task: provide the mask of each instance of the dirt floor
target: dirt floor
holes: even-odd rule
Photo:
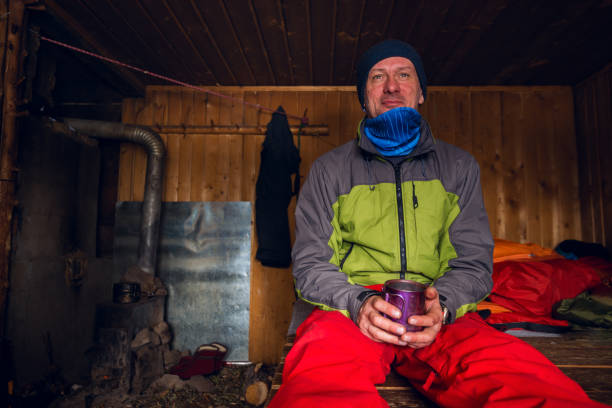
[[[197,376],[187,381],[182,381],[178,377],[167,375],[161,378],[141,395],[126,394],[117,390],[102,393],[90,386],[82,387],[73,386],[60,391],[56,388],[57,393],[54,397],[47,392],[32,392],[26,396],[12,398],[9,403],[10,408],[48,407],[53,408],[163,408],[167,407],[176,408],[200,407],[205,408],[255,407],[246,401],[246,394],[248,386],[256,382],[262,382],[269,391],[276,366],[268,366],[260,364],[247,366],[225,366],[218,373],[205,376]]]
[[[254,407],[245,400],[247,386],[256,381],[263,381],[269,391],[275,367],[261,366],[257,374],[253,375],[254,367],[225,367],[217,374],[205,377],[213,384],[214,388],[209,392],[200,392],[188,386],[180,390],[169,390],[158,392],[149,396],[145,395],[130,400],[128,406],[135,408],[171,407],[175,408],[200,407],[206,408],[211,407],[217,408],[228,407]]]

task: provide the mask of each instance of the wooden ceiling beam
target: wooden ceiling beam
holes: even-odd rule
[[[409,17],[402,28],[405,33],[404,37],[403,37],[405,41],[416,47],[419,47],[419,44],[415,44],[413,37],[417,23],[422,12],[425,4],[425,0],[420,0],[416,9],[409,13]],[[405,18],[402,14],[398,17],[401,19]]]
[[[335,43],[337,23],[337,18],[338,0],[333,0],[332,24],[331,35],[330,65],[329,80],[329,85],[333,85],[335,61]]]
[[[288,64],[288,56],[286,55],[285,36],[279,20],[277,4],[276,0],[257,0],[252,2],[254,10],[259,21],[259,25],[270,62],[272,71],[273,69],[276,85],[292,85],[291,76],[291,68]],[[270,85],[269,81],[264,83]]]
[[[305,6],[306,10],[305,10],[307,30],[308,52],[309,77],[310,84],[314,84],[313,61],[312,35],[311,18],[311,13],[310,2],[309,0],[305,0]]]
[[[445,62],[439,70],[435,77],[435,82],[439,84],[453,84],[454,75],[460,65],[462,65],[466,56],[473,49],[495,21],[497,17],[507,6],[507,0],[489,0],[485,2],[473,23],[465,27],[465,29],[460,39],[450,55],[445,60]]]
[[[429,0],[425,3],[420,3],[418,11],[413,18],[407,40],[420,53],[428,78],[430,74],[431,62],[439,51],[431,46],[437,35],[445,29],[449,9],[453,0]]]
[[[461,37],[460,33],[464,32],[466,28],[473,24],[478,15],[482,0],[456,0],[453,5],[449,8],[444,26],[436,35],[430,48],[433,52],[428,53],[428,61],[426,61],[426,68],[429,81],[435,81],[440,70],[445,63],[448,57],[459,44]]]
[[[261,29],[260,23],[255,9],[253,4],[253,0],[249,0],[249,7],[251,15],[253,19],[254,26],[256,27],[256,31],[262,52],[264,56],[269,74],[272,80],[272,84],[275,85],[277,84],[277,79],[274,73],[270,59],[268,51]]]
[[[190,4],[196,15],[200,23],[206,32],[209,39],[214,48],[226,69],[230,75],[235,84],[239,83],[234,73],[226,60],[217,43],[205,19],[200,10],[194,2],[194,0],[190,0]]]
[[[130,34],[124,33],[124,36],[137,36],[140,40],[140,44],[136,43],[137,47],[150,51],[150,56],[148,60],[151,67],[160,66],[158,73],[170,76],[175,76],[179,73],[183,72],[185,68],[178,59],[169,57],[172,53],[172,49],[167,48],[166,44],[159,38],[159,34],[156,30],[151,28],[151,21],[141,9],[137,1],[126,1],[106,0],[110,5],[132,31]],[[185,74],[182,78],[186,78]]]
[[[158,34],[161,39],[163,40],[167,47],[171,50],[174,55],[174,57],[177,61],[181,60],[176,49],[161,30],[160,28],[146,8],[141,4],[140,0],[134,0],[139,7],[151,25]],[[191,78],[195,78],[195,74],[189,66],[185,64],[185,67],[189,72]]]
[[[394,1],[388,2],[384,0],[368,0],[363,11],[363,18],[360,24],[360,29],[358,41],[356,48],[352,71],[353,75],[355,74],[355,67],[358,63],[359,57],[371,47],[383,40],[388,38],[389,25],[393,15],[395,14],[397,3]],[[353,76],[351,82],[354,83],[356,78]]]
[[[448,13],[452,6],[453,0],[428,0],[427,5],[420,13],[419,17],[413,29],[411,39],[414,45],[420,53],[426,70],[431,68],[433,56],[437,54],[438,50],[432,47],[435,39],[442,31],[446,29],[448,20]]]
[[[507,8],[495,19],[495,24],[491,25],[487,33],[478,44],[465,58],[469,61],[478,61],[478,64],[474,64],[470,67],[463,63],[455,74],[458,81],[479,84],[494,84],[493,80],[495,73],[499,72],[508,61],[507,56],[515,56],[520,53],[522,48],[530,42],[540,26],[544,27],[554,12],[551,8],[540,2],[524,1],[526,2],[511,2]],[[517,24],[521,19],[526,20],[524,24]]]
[[[45,3],[50,11],[54,14],[62,21],[86,43],[99,53],[109,57],[113,54],[105,47],[84,27],[69,13],[53,0],[46,0]],[[144,95],[145,86],[138,76],[128,69],[117,65],[104,62],[104,64],[122,78],[140,95]]]
[[[109,38],[117,44],[123,46],[127,46],[128,50],[128,53],[133,54],[133,50],[128,46],[126,45],[125,41],[121,41],[115,34],[113,29],[109,27],[109,24],[104,22],[101,18],[100,14],[91,9],[91,5],[85,3],[81,0],[78,0],[82,7],[90,16],[100,27],[106,27],[105,33]]]
[[[388,11],[383,24],[381,32],[382,36],[382,39],[386,39],[393,10],[395,6],[395,0],[391,0],[389,5],[388,7]]]
[[[415,25],[421,9],[422,9],[424,0],[415,0],[413,1],[397,1],[394,5],[393,12],[390,18],[386,32],[386,38],[391,38],[405,41],[414,45],[410,34]]]
[[[219,0],[219,3],[223,11],[225,17],[229,24],[231,31],[233,37],[239,47],[239,51],[244,62],[246,66],[252,81],[254,84],[258,84],[253,71],[244,51],[244,46],[240,40],[238,36],[233,22],[228,12],[224,0]]]
[[[149,59],[149,63],[152,61],[162,66],[162,70],[166,73],[171,72],[166,62],[167,60],[160,55],[152,48],[148,42],[143,39],[138,30],[136,30],[130,22],[126,20],[123,13],[120,12],[114,4],[110,0],[106,0],[106,3],[108,6],[130,31],[136,38],[142,47],[148,50],[149,55],[157,56],[153,60]],[[124,43],[121,40],[120,43]]]
[[[283,38],[285,50],[287,55],[290,75],[291,84],[295,86],[295,79],[294,68],[292,58],[290,51],[288,40],[288,36],[285,17],[284,14],[281,2],[281,0],[276,0],[277,10],[281,27],[281,30],[283,34]]]
[[[585,17],[592,8],[600,0],[594,0],[588,1],[584,0],[574,4],[571,10],[567,10],[566,14],[544,26],[541,26],[534,39],[529,41],[529,46],[522,50],[520,57],[514,59],[511,64],[506,64],[498,70],[493,80],[497,83],[504,84],[526,83],[533,75],[533,69],[551,63],[551,58],[556,51],[565,49],[565,41],[563,46],[555,46],[554,44],[566,33],[571,29],[570,19],[573,19],[575,25],[577,20],[588,21],[585,28],[591,25],[592,21],[592,16]],[[573,35],[568,37],[575,38]]]
[[[283,2],[283,11],[287,32],[288,43],[292,58],[295,83],[306,84],[312,84],[312,76],[310,67],[311,63],[309,44],[311,42],[310,38],[312,34],[309,28],[308,20],[307,5],[305,0],[293,0],[290,7],[287,2]]]
[[[270,79],[268,75],[268,68],[264,56],[261,52],[261,46],[256,35],[257,27],[254,25],[253,18],[248,6],[249,1],[241,0],[224,0],[228,13],[231,17],[232,22],[245,54],[248,59],[249,65],[255,76],[255,80],[257,84],[270,84]],[[228,33],[227,28],[223,28],[221,32]],[[247,72],[245,67],[243,76],[245,77]],[[253,83],[249,80],[245,82],[245,84]],[[219,13],[224,13],[220,9]],[[257,3],[262,3],[258,0]],[[270,48],[275,50],[277,48]],[[269,3],[269,0],[265,2]]]
[[[450,85],[552,83],[543,81],[561,81],[568,83],[608,57],[604,37],[610,34],[602,20],[610,12],[610,0],[586,0],[582,2],[562,2],[552,8],[527,0],[490,0],[483,3],[477,0],[418,0],[408,1],[386,0],[220,0],[216,1],[186,0],[46,0],[46,7],[66,28],[61,35],[81,47],[146,69],[159,70],[166,75],[187,82],[210,85],[216,83],[244,85],[351,84],[360,53],[384,38],[403,39],[413,44],[422,55],[430,83]],[[159,84],[161,79],[150,78],[128,68],[78,57],[99,76],[102,71],[120,93],[143,93],[144,83]],[[568,65],[562,62],[570,54],[580,62]],[[584,21],[584,12],[595,19],[589,26]]]
[[[364,2],[360,1],[358,7],[350,7],[355,4],[354,0],[342,0],[340,3],[340,9],[338,16],[335,33],[335,38],[336,44],[335,48],[334,75],[334,81],[338,84],[352,84],[352,66],[355,53],[355,45],[358,41],[360,34],[360,26],[363,19],[363,8]]]
[[[353,74],[360,40],[362,28],[366,3],[366,0],[362,0],[359,17],[359,23],[356,37],[350,64],[349,71],[347,78],[351,78]]]
[[[547,49],[549,62],[548,66],[554,69],[541,65],[533,66],[525,77],[525,82],[531,84],[548,84],[553,81],[569,85],[575,85],[603,69],[612,59],[612,49],[609,43],[611,37],[610,22],[612,18],[612,4],[599,0],[592,8],[573,23],[571,27],[556,39],[555,44]]]
[[[331,9],[332,3],[328,0],[308,0],[311,24],[311,30],[310,34],[312,47],[312,53],[313,85],[325,85],[329,84],[329,68],[331,63],[330,56],[331,45],[330,41],[332,17]]]
[[[167,0],[163,0],[163,3],[168,12],[183,35],[185,39],[192,49],[194,53],[200,61],[204,67],[206,71],[210,72],[215,82],[219,83],[218,78],[203,57],[194,43],[190,35],[186,32],[185,28],[172,9],[168,4]]]

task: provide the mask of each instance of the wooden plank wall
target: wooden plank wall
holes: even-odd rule
[[[470,151],[480,161],[485,202],[494,236],[522,242],[532,242],[549,248],[566,238],[581,239],[572,91],[570,87],[429,87],[427,100],[421,111],[430,122],[435,136]],[[168,201],[254,201],[255,185],[264,135],[173,134],[161,134],[168,150],[163,200]],[[362,115],[353,87],[227,87],[214,90],[269,107],[283,106],[288,113],[299,115],[307,108],[311,124],[329,125],[329,136],[303,136],[301,142],[301,176],[305,176],[315,158],[354,137],[356,127]],[[271,115],[232,101],[177,87],[149,87],[144,99],[126,99],[123,106],[123,122],[153,126],[226,125],[266,125]],[[279,361],[294,299],[291,269],[266,268],[252,258],[251,279],[250,360],[272,363]],[[121,146],[118,191],[119,201],[143,200],[146,157],[139,148],[126,144]],[[252,257],[256,250],[256,240],[253,232]],[[288,211],[291,215],[295,206],[293,201]]]
[[[612,154],[612,63],[601,71],[576,86],[574,90],[575,99],[577,146],[579,165],[579,170],[582,229],[584,240],[603,244],[608,247],[612,247],[612,162],[610,158]]]

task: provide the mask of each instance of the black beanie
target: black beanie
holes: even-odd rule
[[[425,99],[427,82],[423,64],[420,56],[412,46],[402,41],[396,40],[386,40],[371,47],[362,55],[357,64],[357,90],[359,99],[361,106],[364,106],[365,87],[370,69],[380,61],[390,57],[403,57],[409,59],[415,67],[418,77],[423,96]]]

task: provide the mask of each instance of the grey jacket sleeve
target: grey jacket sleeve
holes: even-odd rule
[[[333,206],[337,201],[339,195],[337,182],[333,174],[327,172],[319,159],[313,163],[307,179],[301,191],[295,213],[295,223],[296,237],[292,251],[293,273],[297,293],[299,297],[326,310],[338,310],[355,321],[364,298],[361,293],[367,291],[364,287],[348,282],[347,275],[340,271],[338,265],[337,253],[334,249],[341,245],[340,236],[334,217]]]
[[[451,314],[451,321],[471,310],[475,309],[476,303],[484,299],[490,292],[493,286],[492,277],[492,255],[494,243],[490,231],[487,214],[484,206],[480,181],[480,173],[478,164],[472,156],[467,155],[458,161],[455,168],[457,179],[456,193],[459,197],[458,204],[460,212],[452,222],[448,231],[450,242],[457,254],[456,258],[448,260],[449,270],[433,284],[440,293],[440,301],[445,304]]]

